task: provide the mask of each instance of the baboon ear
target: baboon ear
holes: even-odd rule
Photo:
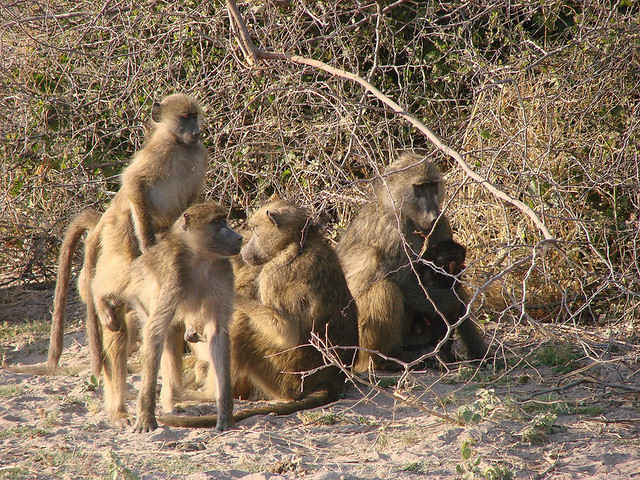
[[[154,102],[153,107],[152,105],[151,116],[153,121],[157,123],[161,123],[162,108],[161,104],[157,102]]]
[[[456,266],[457,266],[455,261],[453,261],[449,263],[448,272],[449,274],[454,275],[456,271]],[[461,269],[464,269],[464,266],[462,266]]]
[[[280,216],[276,211],[272,211],[266,210],[266,214],[276,227],[279,228],[280,226]]]
[[[190,222],[191,218],[189,214],[188,213],[184,213],[181,218],[181,222],[180,224],[181,228],[185,231],[189,231]]]
[[[269,203],[280,200],[280,196],[276,193],[273,193],[269,198],[267,201],[267,203]]]

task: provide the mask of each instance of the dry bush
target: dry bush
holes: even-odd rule
[[[640,58],[638,9],[623,2],[613,10],[606,1],[575,4],[554,1],[511,4],[487,0],[475,3],[401,1],[390,3],[253,1],[239,4],[256,44],[267,50],[304,55],[361,75],[431,127],[447,143],[460,151],[479,174],[536,210],[559,241],[557,247],[540,245],[541,234],[522,213],[468,180],[456,164],[357,85],[312,69],[281,61],[262,62],[250,69],[237,47],[223,1],[161,2],[28,2],[18,0],[0,5],[0,68],[1,244],[2,284],[52,281],[59,238],[71,215],[87,204],[103,207],[117,188],[117,175],[140,144],[152,101],[177,90],[195,94],[204,104],[208,129],[205,136],[211,162],[205,194],[232,206],[239,219],[276,191],[315,212],[336,236],[369,193],[368,180],[401,149],[418,149],[438,160],[449,180],[451,201],[448,208],[458,239],[469,247],[468,286],[478,294],[475,308],[484,317],[508,324],[543,320],[567,323],[596,321],[631,328],[638,312],[640,286],[638,260]]]

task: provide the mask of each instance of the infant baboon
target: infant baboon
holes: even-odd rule
[[[425,242],[430,246],[453,238],[448,220],[441,212],[445,187],[438,167],[417,155],[407,153],[391,164],[374,184],[374,200],[363,208],[340,239],[337,249],[349,286],[357,305],[360,346],[389,356],[396,355],[402,350],[404,338],[410,330],[414,313],[432,318],[442,312],[449,324],[455,323],[461,316],[460,304],[466,304],[466,294],[459,284],[453,289],[427,288],[428,298],[418,281],[421,260],[420,253],[426,251]],[[482,358],[487,349],[473,322],[468,319],[457,328],[471,358]],[[356,370],[366,370],[371,363],[376,368],[386,367],[386,363],[376,356],[364,351],[359,351]]]
[[[201,190],[207,166],[207,153],[199,140],[202,121],[202,113],[198,104],[193,98],[177,93],[166,98],[152,109],[153,128],[143,148],[136,153],[131,163],[122,174],[122,185],[105,212],[87,237],[84,264],[78,282],[81,298],[87,303],[87,331],[93,374],[99,375],[104,365],[106,408],[114,422],[126,417],[123,404],[111,405],[109,399],[120,398],[119,392],[126,390],[126,357],[133,334],[130,330],[132,318],[123,302],[123,293],[129,279],[128,273],[131,262],[155,243],[157,234],[167,230],[185,208],[196,200]],[[57,347],[58,338],[62,336],[62,321],[69,283],[63,280],[54,304],[54,321],[48,365],[50,371],[54,371],[58,363],[61,349]],[[60,256],[71,256],[75,243],[65,240]]]
[[[288,414],[302,409],[316,407],[333,401],[344,388],[345,374],[337,367],[331,366],[320,351],[310,344],[314,335],[324,343],[329,353],[349,367],[352,363],[357,342],[357,312],[335,252],[324,240],[317,228],[303,211],[288,202],[275,198],[255,212],[248,222],[253,235],[241,251],[243,260],[250,266],[260,267],[257,280],[258,300],[238,296],[231,331],[232,355],[232,375],[235,395],[246,399],[249,390],[257,389],[271,399],[283,399],[291,402],[238,412],[233,418],[237,420],[253,415],[270,413]],[[215,417],[183,417],[170,416],[159,419],[165,424],[183,426],[210,426]]]
[[[427,248],[423,256],[425,263],[416,268],[423,286],[430,292],[454,289],[458,283],[456,276],[465,269],[466,247],[452,240],[445,240]],[[430,317],[424,313],[414,312],[410,331],[404,343],[405,348],[414,346],[423,347],[429,345],[433,347],[444,337],[448,330],[447,325],[439,314]],[[440,354],[446,361],[453,361],[454,357],[451,351],[453,341],[452,337],[441,347]],[[445,318],[451,318],[458,313],[454,311],[442,312]],[[465,309],[465,304],[460,302],[458,308]],[[436,292],[436,297],[441,296]],[[455,303],[449,305],[455,307]]]
[[[138,413],[134,431],[145,432],[157,428],[155,413],[157,376],[162,362],[162,405],[165,410],[172,410],[173,400],[181,394],[182,380],[182,357],[184,350],[182,335],[190,341],[201,342],[206,346],[217,384],[217,430],[226,430],[234,425],[232,414],[233,406],[231,388],[229,330],[234,300],[233,271],[229,257],[240,252],[242,236],[228,227],[226,221],[227,211],[214,202],[207,202],[190,207],[159,242],[131,264],[130,281],[124,294],[144,324],[141,355],[142,367],[142,382],[138,397]]]
[[[457,282],[456,276],[460,274],[465,268],[466,252],[466,248],[462,245],[452,240],[445,240],[427,248],[423,257],[428,263],[424,267],[421,274],[421,280],[424,286],[439,289],[452,289]],[[432,267],[429,263],[432,263],[436,268]]]

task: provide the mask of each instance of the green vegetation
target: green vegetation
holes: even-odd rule
[[[109,450],[109,451],[105,453],[105,460],[107,461],[108,469],[108,475],[110,480],[139,480],[140,477],[130,469],[125,466],[120,458],[113,450]]]
[[[492,417],[495,413],[502,405],[501,400],[497,397],[492,389],[478,389],[476,392],[477,400],[471,404],[464,405],[457,409],[456,416],[459,422],[464,425],[471,424],[475,424]]]
[[[478,479],[495,480],[510,480],[515,477],[509,468],[496,464],[492,464],[488,466],[482,466],[483,461],[482,457],[476,454],[473,447],[477,442],[474,438],[470,437],[462,442],[461,447],[461,452],[462,462],[456,465],[456,472],[460,475],[463,480],[474,480]]]
[[[3,386],[0,386],[0,398],[4,398],[4,399],[16,397],[20,395],[24,392],[25,388],[19,385],[7,385]]]
[[[556,419],[556,415],[551,413],[537,415],[530,423],[529,425],[522,430],[521,437],[523,442],[531,444],[537,444],[546,443],[548,437],[552,432],[552,428]]]
[[[577,348],[569,344],[550,343],[536,350],[535,354],[539,363],[546,366],[552,367],[555,373],[563,374],[571,371],[579,367],[578,360],[583,357],[583,353],[577,350]]]

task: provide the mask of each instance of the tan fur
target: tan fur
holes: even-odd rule
[[[132,338],[133,316],[126,316],[123,293],[129,281],[128,273],[131,262],[154,244],[156,235],[165,231],[187,206],[197,199],[202,187],[207,164],[206,150],[199,141],[202,113],[195,100],[185,95],[177,94],[166,98],[152,109],[154,128],[143,148],[136,153],[130,166],[123,172],[121,188],[87,241],[83,271],[87,301],[87,329],[94,373],[103,371],[105,386],[105,408],[115,424],[128,424],[124,402],[126,387],[126,360]]]
[[[82,236],[85,231],[91,231],[97,224],[100,218],[99,213],[90,208],[85,208],[73,218],[66,231],[60,250],[56,285],[54,296],[54,302],[47,367],[48,373],[53,374],[58,364],[62,352],[63,344],[64,312],[66,308],[73,255]]]
[[[357,344],[357,312],[335,252],[325,241],[305,213],[293,205],[276,198],[255,212],[248,222],[253,235],[241,251],[243,262],[258,270],[256,298],[238,297],[231,331],[232,353],[232,374],[235,396],[245,398],[261,391],[270,399],[288,400],[289,402],[239,412],[233,417],[237,420],[254,415],[267,413],[288,414],[302,409],[316,407],[334,401],[344,387],[345,375],[336,366],[328,366],[319,350],[310,345],[312,333],[328,343],[329,348],[351,345],[351,349],[337,348],[332,353],[349,368],[353,360],[354,348]],[[197,427],[211,426],[216,420],[216,416],[198,417],[184,417],[168,416],[160,419],[164,424]]]
[[[233,310],[233,272],[229,257],[240,252],[242,237],[226,225],[226,211],[213,201],[190,207],[158,244],[151,248],[131,264],[130,282],[126,289],[126,296],[144,324],[141,355],[142,367],[142,381],[138,397],[138,413],[134,430],[138,432],[150,431],[157,427],[155,412],[157,376],[161,368],[162,374],[161,402],[164,410],[172,411],[174,402],[182,394],[182,356],[184,349],[183,338],[186,329],[189,338],[205,341],[200,343],[206,350],[206,356],[215,374],[218,410],[217,429],[224,430],[233,427],[229,341],[229,326]]]
[[[184,209],[196,200],[201,191],[207,166],[207,153],[199,140],[202,123],[202,112],[194,98],[175,93],[152,108],[152,130],[143,148],[136,153],[131,163],[123,173],[121,187],[100,219],[86,239],[84,264],[78,282],[79,293],[87,305],[87,333],[93,373],[98,376],[103,371],[105,383],[105,407],[114,422],[128,419],[122,401],[126,385],[126,357],[136,336],[135,320],[124,304],[123,293],[129,281],[128,271],[133,260],[153,246],[158,235],[167,230]],[[56,315],[52,332],[52,346],[62,334],[61,323]],[[59,356],[54,346],[50,358],[50,370],[55,369]],[[66,299],[67,289],[58,297]]]
[[[243,260],[241,255],[238,255],[232,258],[232,262],[234,273],[235,290],[240,295],[251,299],[258,300],[259,291],[258,290],[258,283],[257,279],[261,269],[261,265],[254,266],[248,264]],[[243,236],[243,245],[247,244],[252,235],[251,231],[239,231]]]
[[[445,191],[441,174],[435,165],[412,153],[407,153],[391,164],[374,184],[374,200],[362,209],[340,240],[337,249],[351,291],[357,303],[360,347],[389,356],[399,355],[407,336],[411,331],[411,320],[416,311],[430,318],[441,318],[435,307],[442,313],[449,324],[455,323],[465,309],[467,295],[459,284],[453,289],[427,288],[428,299],[420,282],[418,270],[425,263],[421,257],[429,245],[453,238],[448,220],[441,212]],[[486,353],[486,348],[472,321],[466,321],[458,329],[471,358],[481,358]],[[361,371],[371,367],[382,368],[390,365],[373,353],[362,350],[359,354],[356,369]]]
[[[335,252],[324,240],[306,214],[296,207],[280,199],[274,199],[254,213],[248,222],[253,235],[242,251],[242,258],[247,264],[261,267],[258,277],[258,301],[242,296],[238,301],[232,331],[234,382],[241,384],[244,378],[273,399],[299,399],[314,391],[328,390],[333,396],[343,389],[344,377],[335,367],[322,369],[302,379],[299,374],[282,372],[306,372],[324,365],[321,353],[313,346],[301,346],[310,343],[312,331],[322,339],[328,338],[332,345],[357,346],[356,310]],[[347,364],[351,364],[352,350],[337,350],[336,355]]]

